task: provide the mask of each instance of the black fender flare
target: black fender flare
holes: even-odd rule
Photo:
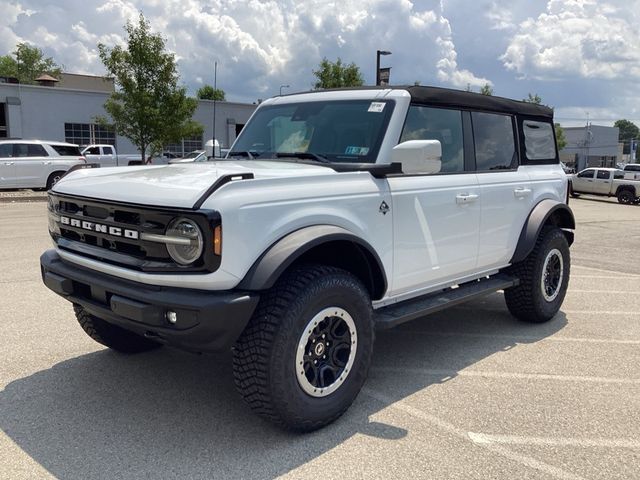
[[[381,298],[387,288],[387,280],[384,268],[379,256],[370,244],[342,227],[330,225],[315,225],[300,229],[286,235],[269,247],[254,263],[237,287],[239,289],[253,291],[270,289],[285,270],[304,254],[313,248],[329,242],[338,241],[348,241],[359,247],[368,258],[366,260],[374,262],[371,275],[379,275],[382,282],[379,292],[372,292],[374,296]]]
[[[575,220],[571,209],[564,203],[555,200],[545,199],[536,204],[530,213],[521,231],[516,249],[510,263],[513,264],[524,260],[534,248],[537,239],[545,224],[551,222],[555,225],[563,230],[570,246],[573,241],[573,233],[567,230],[575,230]]]

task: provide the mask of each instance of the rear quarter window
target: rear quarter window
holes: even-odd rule
[[[55,150],[58,155],[63,156],[81,156],[80,148],[76,146],[58,145],[50,145]]]
[[[523,120],[522,127],[524,138],[526,159],[532,161],[544,161],[555,160],[556,156],[556,149],[554,129],[552,123],[530,120]]]

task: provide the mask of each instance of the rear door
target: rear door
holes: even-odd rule
[[[16,170],[16,187],[25,188],[39,188],[45,186],[48,176],[53,170],[52,162],[47,152],[41,144],[22,143],[16,143],[13,150]]]
[[[478,258],[478,271],[485,271],[508,264],[512,256],[523,226],[532,208],[533,196],[533,189],[530,178],[525,168],[519,166],[515,118],[510,115],[479,112],[471,112],[473,126],[476,166],[482,206],[480,228]]]
[[[607,195],[611,193],[612,179],[612,171],[597,169],[593,185],[593,192],[598,194]]]
[[[109,146],[101,146],[102,153],[102,157],[101,166],[106,167],[118,166],[118,160],[113,147]]]
[[[13,158],[13,144],[5,143],[0,145],[0,188],[12,188],[15,184],[15,162]]]

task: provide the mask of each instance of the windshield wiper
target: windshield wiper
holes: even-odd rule
[[[318,162],[325,163],[331,163],[331,161],[327,159],[328,158],[322,155],[310,152],[278,152],[274,155],[278,158],[285,158],[290,157],[294,158],[314,160]]]
[[[233,151],[228,154],[228,157],[232,157],[237,156],[246,157],[252,160],[260,156],[261,154],[255,151]]]

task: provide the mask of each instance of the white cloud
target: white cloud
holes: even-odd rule
[[[269,96],[277,92],[280,84],[292,84],[291,91],[309,89],[313,82],[312,71],[324,56],[334,61],[337,57],[358,64],[369,84],[373,81],[375,70],[375,49],[389,49],[393,56],[384,57],[383,66],[392,66],[392,83],[412,83],[418,79],[422,84],[437,83],[459,87],[483,85],[487,80],[460,66],[451,26],[438,0],[424,0],[412,3],[408,0],[342,0],[339,5],[321,0],[296,1],[292,0],[62,0],[46,4],[40,0],[14,0],[6,6],[0,1],[0,9],[3,13],[0,23],[0,54],[8,53],[21,38],[41,47],[69,71],[102,74],[104,70],[98,58],[96,44],[100,42],[110,45],[124,41],[123,24],[129,20],[136,20],[139,10],[145,14],[153,29],[166,37],[168,48],[176,54],[183,81],[193,89],[203,82],[212,83],[213,61],[219,61],[218,82],[231,98],[246,100]]]
[[[546,12],[520,23],[501,59],[506,68],[526,77],[554,79],[571,75],[584,78],[615,79],[625,76],[640,78],[640,43],[638,39],[640,0],[611,0],[606,2],[593,0],[549,0]]]

